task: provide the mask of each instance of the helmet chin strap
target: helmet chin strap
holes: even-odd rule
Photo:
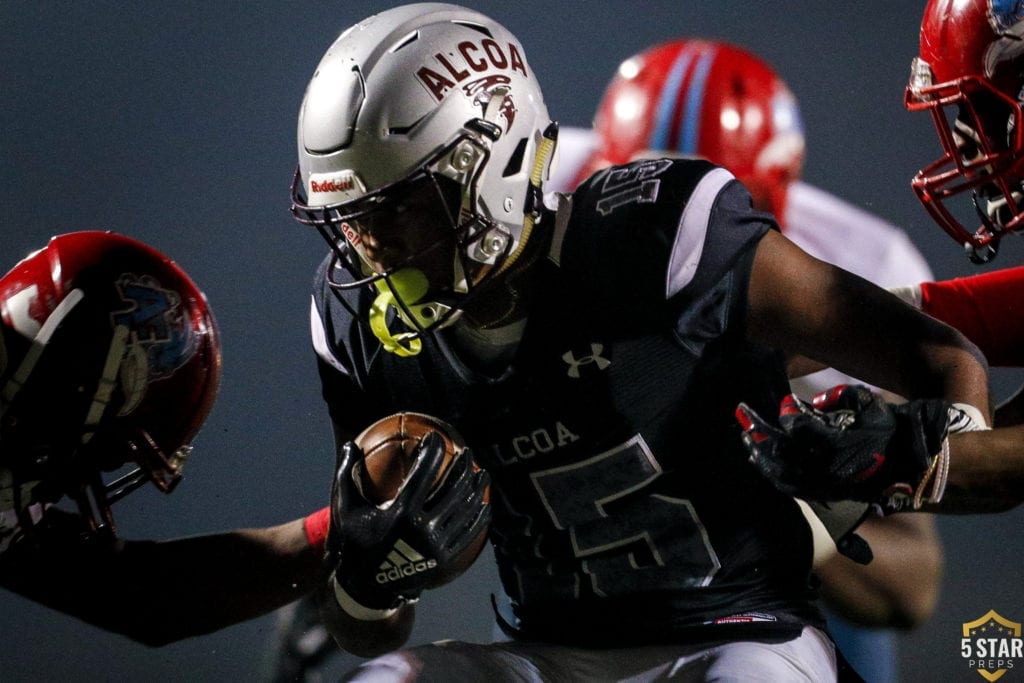
[[[504,273],[519,259],[532,232],[541,211],[541,206],[543,202],[543,180],[550,171],[550,166],[557,143],[558,127],[556,123],[552,122],[547,127],[543,133],[534,161],[529,179],[529,198],[524,216],[523,230],[518,245],[501,266],[498,274]]]
[[[432,327],[450,311],[452,307],[436,302],[417,303],[427,294],[429,283],[424,273],[418,269],[406,267],[374,283],[379,293],[371,305],[369,313],[369,322],[371,330],[383,346],[384,350],[402,357],[417,356],[422,350],[422,331]],[[391,308],[402,323],[416,331],[410,332],[392,332],[388,327],[388,315]]]

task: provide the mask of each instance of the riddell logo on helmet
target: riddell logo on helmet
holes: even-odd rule
[[[332,179],[321,181],[314,180],[310,182],[310,189],[312,193],[337,192],[344,192],[354,190],[354,183],[351,177],[339,179]]]
[[[365,193],[365,187],[360,178],[351,169],[326,173],[312,174],[308,180],[307,196],[311,205],[327,205],[353,199]]]
[[[447,92],[473,75],[495,70],[506,71],[517,71],[524,77],[528,77],[524,60],[515,43],[510,43],[504,48],[492,39],[486,38],[477,43],[469,40],[458,43],[453,49],[435,54],[434,58],[441,68],[437,69],[425,65],[419,68],[416,73],[417,78],[438,102],[448,93]]]
[[[352,245],[356,246],[361,243],[361,239],[357,231],[353,229],[351,225],[347,222],[342,222],[340,227],[342,232]]]

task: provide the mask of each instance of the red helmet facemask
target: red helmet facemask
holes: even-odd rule
[[[115,532],[110,505],[148,481],[166,493],[176,486],[192,440],[211,409],[219,383],[221,359],[218,332],[204,296],[183,271],[159,252],[135,240],[105,232],[80,232],[58,236],[0,278],[0,465],[5,480],[0,490],[4,510],[15,510],[24,529],[31,530],[30,505],[55,503],[65,496],[77,503],[86,532]],[[110,473],[125,473],[109,483],[104,480]]]
[[[1021,185],[1024,174],[1024,132],[1020,94],[1022,82],[1020,70],[1024,64],[1024,28],[1012,4],[991,0],[933,0],[927,5],[921,27],[920,56],[914,59],[910,80],[905,92],[905,105],[909,111],[929,111],[944,153],[917,173],[912,182],[914,192],[939,226],[965,248],[971,260],[985,263],[995,257],[1001,237],[1024,227],[1024,196]],[[978,224],[973,230],[964,224],[976,217]]]

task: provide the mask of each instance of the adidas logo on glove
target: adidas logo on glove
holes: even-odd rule
[[[385,561],[380,566],[380,571],[376,574],[375,579],[378,584],[384,584],[425,571],[435,568],[437,564],[436,559],[426,559],[405,542],[399,539]]]

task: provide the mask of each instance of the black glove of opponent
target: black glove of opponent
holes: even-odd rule
[[[797,497],[821,502],[852,500],[881,505],[883,513],[902,508],[921,484],[943,446],[949,425],[951,403],[938,399],[920,399],[901,404],[889,404],[865,387],[858,385],[841,385],[816,396],[811,405],[791,395],[782,399],[777,427],[768,423],[745,404],[738,405],[736,416],[743,430],[743,440],[753,464],[782,491]]]
[[[420,441],[406,480],[394,500],[381,505],[375,505],[364,498],[352,474],[353,466],[364,458],[360,450],[353,442],[346,443],[339,451],[332,492],[330,525],[327,540],[327,561],[334,570],[335,596],[345,611],[382,612],[418,598],[422,590],[444,582],[447,566],[464,551],[490,522],[491,508],[484,498],[489,481],[486,471],[474,468],[469,450],[465,450],[453,460],[436,489],[431,489],[444,462],[445,445],[441,435],[431,432]]]

